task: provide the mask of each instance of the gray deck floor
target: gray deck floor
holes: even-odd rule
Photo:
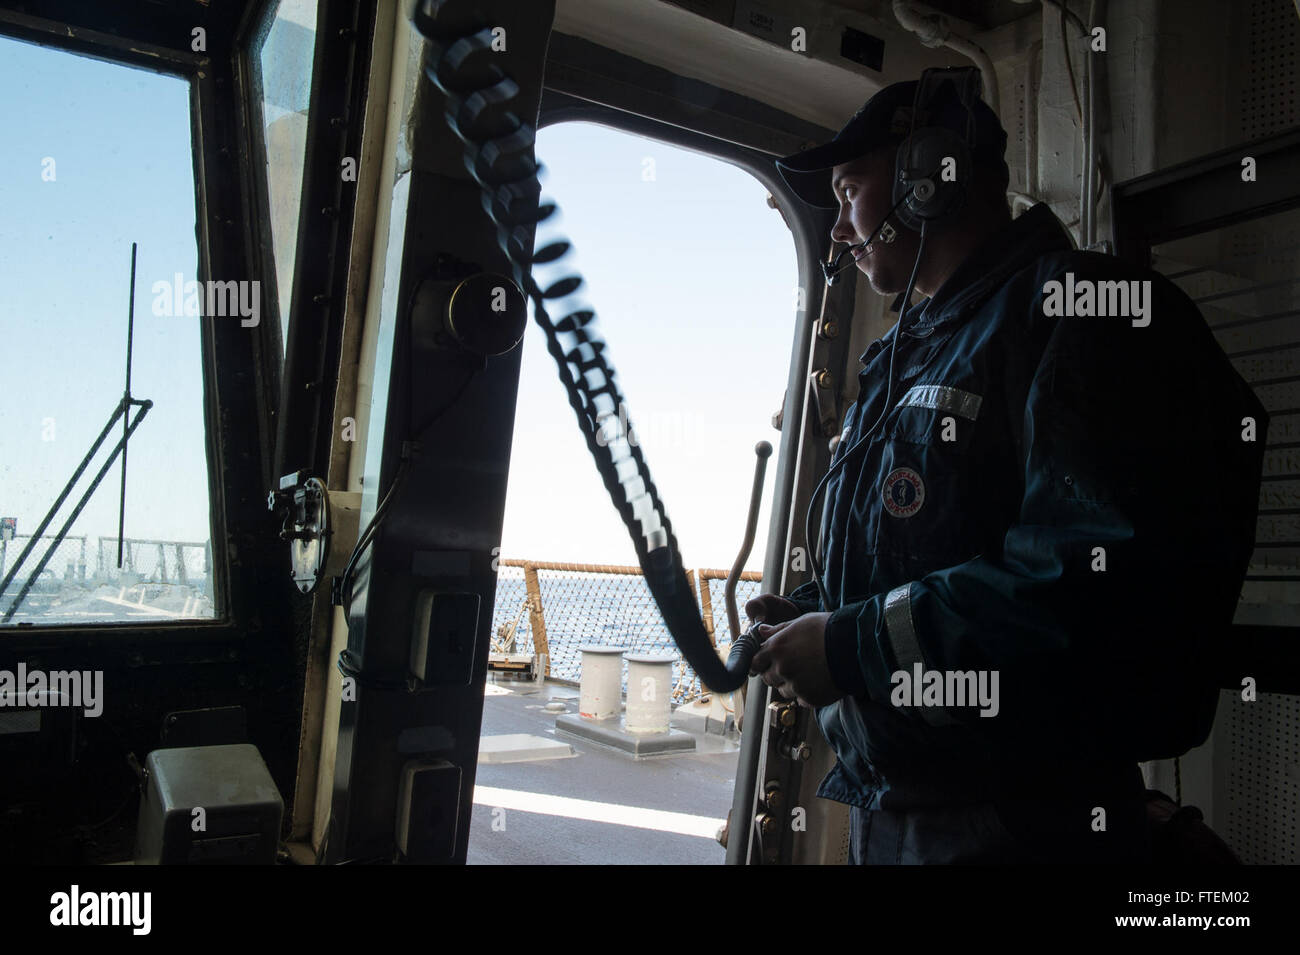
[[[577,712],[578,688],[502,681],[487,687],[482,737],[522,734],[570,744],[577,756],[479,765],[468,852],[469,864],[723,864],[725,851],[713,837],[731,805],[738,748],[718,735],[697,733],[697,750],[691,754],[636,759],[598,744],[555,732],[556,713],[543,709],[548,701],[564,702],[568,713]],[[665,816],[636,810],[658,810],[687,816]],[[645,826],[700,832],[663,831]],[[559,802],[539,797],[563,797]]]

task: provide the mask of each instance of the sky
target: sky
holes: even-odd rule
[[[646,459],[688,567],[731,568],[743,539],[758,440],[780,446],[771,418],[782,406],[795,332],[797,264],[793,238],[778,212],[766,205],[767,190],[747,172],[715,159],[590,123],[564,123],[540,130],[536,154],[546,168],[542,189],[562,210],[554,229],[572,240],[575,250],[565,262],[587,279],[586,298],[594,308]],[[635,552],[586,449],[539,327],[530,323],[525,339],[502,554],[538,559],[635,564]],[[776,459],[770,461],[759,530],[747,567],[761,571]]]
[[[0,363],[0,515],[18,517],[18,534],[31,534],[123,397],[132,241],[138,242],[132,393],[155,403],[129,443],[125,536],[201,542],[209,539],[207,487],[198,319],[152,313],[154,282],[196,278],[195,201],[189,125],[188,83],[181,80],[0,37],[0,127],[7,133],[0,159]],[[116,537],[121,465],[115,464],[71,532]],[[108,441],[47,534],[56,531],[112,447]]]
[[[19,534],[31,533],[102,427],[123,393],[131,242],[138,242],[132,392],[155,403],[130,445],[125,536],[190,541],[209,539],[198,319],[155,313],[155,282],[196,278],[195,205],[186,84],[183,80],[0,38],[0,126],[9,134],[0,158],[0,357],[0,516],[17,516]],[[566,263],[587,278],[586,299],[594,307],[644,452],[688,567],[731,567],[743,535],[757,441],[780,442],[770,420],[782,404],[795,328],[796,257],[792,237],[759,183],[743,170],[704,156],[588,123],[565,123],[539,132],[537,154],[547,169],[543,189],[563,210],[557,228],[576,244]],[[634,550],[588,455],[539,329],[531,323],[525,339],[502,554],[539,560],[634,563]],[[71,533],[116,536],[119,470],[115,464]],[[762,569],[775,458],[769,462],[766,502],[748,567]],[[76,492],[108,454],[104,448]]]

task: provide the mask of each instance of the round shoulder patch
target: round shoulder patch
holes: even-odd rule
[[[912,468],[902,467],[891,471],[885,479],[882,495],[884,505],[889,514],[895,517],[904,518],[912,516],[919,511],[924,502],[925,490],[921,476]]]

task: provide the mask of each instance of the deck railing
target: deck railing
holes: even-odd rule
[[[630,653],[676,651],[638,566],[566,563],[500,558],[492,635],[493,652],[546,654],[546,675],[552,679],[577,682],[580,672],[580,646],[592,644],[626,647]],[[699,604],[706,630],[716,646],[733,641],[723,603],[728,570],[702,568],[687,571],[688,580]],[[700,693],[697,675],[681,659],[674,667],[674,699],[680,703]],[[745,602],[760,592],[761,573],[752,571],[743,573],[736,589],[742,629],[748,623],[743,611]]]
[[[67,535],[59,543],[42,576],[51,576],[62,582],[117,582],[123,573],[136,575],[141,581],[205,588],[211,565],[211,543],[155,539],[123,538],[123,566],[119,570],[116,557],[118,542],[117,536],[93,538],[86,535]],[[8,542],[0,541],[0,577],[12,566],[31,537],[20,533]],[[56,541],[55,535],[42,535],[37,547],[22,568],[13,586],[18,588],[50,542]]]

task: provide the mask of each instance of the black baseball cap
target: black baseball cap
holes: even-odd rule
[[[831,187],[831,176],[827,173],[835,166],[859,158],[882,146],[897,146],[906,139],[913,127],[912,114],[918,80],[895,83],[880,90],[867,101],[829,143],[777,160],[776,165],[784,180],[803,201],[818,208],[837,210],[839,204]],[[972,104],[974,131],[972,158],[977,163],[1005,166],[1006,133],[992,109],[977,97]],[[964,135],[972,118],[963,107],[952,80],[945,80],[937,89],[931,104],[932,116],[917,116],[916,127],[943,126]]]

